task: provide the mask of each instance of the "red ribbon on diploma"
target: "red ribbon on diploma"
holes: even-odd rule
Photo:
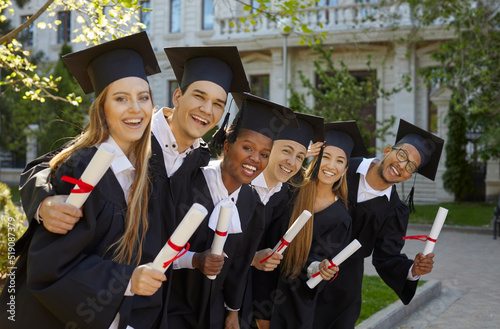
[[[330,266],[329,264],[328,269],[332,268],[338,265],[335,265],[332,261],[331,259],[330,262]],[[312,278],[317,277],[319,274],[320,276],[320,271],[316,272],[316,273],[312,275]],[[331,280],[330,282],[331,282],[337,277],[338,273],[337,271],[334,276]]]
[[[94,188],[95,187],[91,185],[84,182],[80,179],[76,179],[65,175],[61,177],[61,180],[70,183],[77,185],[80,188],[76,189],[73,189],[69,192],[74,193],[90,193]]]
[[[220,236],[222,236],[222,237],[227,235],[228,232],[227,231],[223,232],[216,230],[215,229],[215,233]]]
[[[181,257],[188,251],[189,251],[190,245],[189,243],[186,243],[185,249],[183,252],[184,246],[178,246],[171,242],[170,238],[167,242],[167,243],[170,247],[176,251],[178,251],[178,254],[171,259],[163,264],[163,268],[167,268],[172,262]]]
[[[280,241],[281,242],[277,249],[272,253],[268,256],[259,262],[260,263],[262,264],[264,262],[274,255],[275,253],[281,251],[284,247],[289,245],[291,243],[287,241],[282,237]]]
[[[411,239],[418,240],[423,242],[427,241],[427,240],[435,243],[437,240],[430,237],[426,235],[417,235],[413,236],[407,236],[403,237],[403,240],[407,240]]]

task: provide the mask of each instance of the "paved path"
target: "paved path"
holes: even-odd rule
[[[500,328],[500,239],[494,240],[492,234],[466,233],[443,229],[434,250],[435,254],[434,270],[423,278],[427,280],[441,280],[443,289],[441,296],[433,300],[399,324],[393,329],[419,329],[423,328],[440,329],[482,328],[481,329]],[[422,251],[425,243],[415,240],[407,241],[403,250],[410,258],[414,258],[415,254]],[[407,233],[413,235],[428,234],[430,229],[410,228]],[[371,259],[365,262],[366,274],[372,275],[376,273],[371,265]]]

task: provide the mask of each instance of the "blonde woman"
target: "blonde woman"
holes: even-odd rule
[[[320,275],[324,281],[331,280],[338,271],[337,266],[330,266],[330,260],[350,242],[351,226],[351,219],[347,211],[347,185],[345,176],[351,154],[363,154],[366,150],[355,122],[325,123],[325,142],[322,157],[316,156],[306,171],[304,179],[296,195],[289,222],[289,227],[304,209],[311,212],[313,216],[295,238],[284,253],[281,270],[281,275],[278,285],[270,326],[272,328],[313,328],[314,312],[318,292],[325,285],[320,285],[314,289],[309,289],[305,283],[313,275]]]
[[[140,33],[67,55],[64,59],[85,93],[95,92],[96,98],[89,111],[89,124],[85,131],[50,161],[50,167],[54,174],[51,181],[54,190],[57,194],[68,195],[75,184],[66,177],[79,179],[101,143],[108,143],[114,146],[117,154],[109,169],[92,191],[82,210],[84,217],[65,235],[50,233],[42,225],[34,226],[34,232],[25,252],[20,258],[16,267],[25,274],[18,280],[17,292],[13,295],[17,299],[15,323],[7,319],[0,321],[14,327],[67,328],[116,328],[120,325],[127,325],[131,309],[131,295],[153,295],[166,279],[163,273],[151,269],[147,266],[138,266],[143,250],[142,246],[148,229],[147,209],[150,186],[148,179],[148,163],[151,152],[151,118],[153,110],[152,94],[146,77],[160,71],[146,33]]]

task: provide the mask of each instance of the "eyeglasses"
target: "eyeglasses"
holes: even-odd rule
[[[411,161],[409,161],[409,156],[406,150],[402,149],[403,148],[392,147],[392,149],[397,151],[396,156],[397,160],[401,162],[407,162],[405,168],[408,173],[412,175],[416,172],[418,168],[415,162]]]

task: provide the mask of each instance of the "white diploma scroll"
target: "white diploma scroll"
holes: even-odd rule
[[[229,224],[230,222],[233,208],[233,204],[230,202],[224,202],[221,206],[215,233],[213,243],[212,242],[211,254],[222,255],[225,242],[227,237]],[[214,275],[208,275],[207,278],[213,280],[217,277]]]
[[[116,151],[114,147],[107,143],[102,143],[84,171],[79,180],[88,185],[95,187],[110,166],[116,155]],[[79,208],[85,203],[91,192],[79,193],[71,192],[67,199],[66,203],[73,205],[78,208]],[[82,189],[85,187],[76,185],[75,185],[74,189]]]
[[[271,257],[274,253],[281,254],[284,252],[287,247],[296,236],[302,228],[311,217],[312,216],[310,212],[306,210],[304,210],[289,228],[279,242],[275,246],[271,254],[265,258],[260,261],[261,264]]]
[[[181,222],[177,227],[167,242],[157,255],[151,267],[164,273],[175,259],[177,255],[183,250],[186,244],[208,213],[205,207],[197,203],[194,203]]]
[[[354,239],[354,240],[335,256],[331,261],[331,262],[337,266],[338,266],[358,250],[361,246],[361,245],[357,239]],[[314,288],[323,280],[321,276],[317,274],[317,276],[311,278],[306,282],[310,289]]]
[[[435,242],[437,239],[443,226],[448,213],[448,209],[441,207],[440,207],[436,216],[435,220],[433,224],[430,232],[428,236],[428,239],[424,248],[423,254],[424,256],[430,253],[432,253],[435,245]]]

